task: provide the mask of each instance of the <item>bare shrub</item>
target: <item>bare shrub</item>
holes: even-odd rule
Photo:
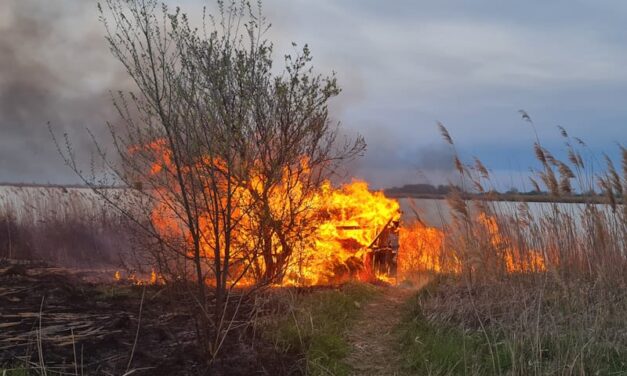
[[[101,18],[107,30],[107,41],[114,56],[122,63],[137,89],[135,93],[120,93],[113,99],[122,124],[109,124],[117,163],[110,159],[101,143],[95,143],[107,169],[104,175],[115,183],[129,188],[122,198],[102,189],[102,181],[80,171],[67,134],[64,147],[59,148],[69,166],[101,197],[135,223],[149,242],[142,251],[146,258],[165,280],[189,282],[198,314],[198,336],[200,343],[213,361],[233,325],[241,300],[233,300],[232,292],[245,287],[255,289],[282,280],[293,253],[310,234],[312,213],[308,200],[340,163],[361,153],[365,146],[362,138],[340,140],[337,126],[329,121],[327,103],[340,92],[334,77],[314,75],[308,46],[285,58],[283,74],[274,74],[271,43],[264,38],[268,27],[259,6],[255,9],[246,2],[218,2],[219,13],[216,18],[204,14],[198,29],[179,8],[172,11],[153,0],[107,0],[101,10]]]

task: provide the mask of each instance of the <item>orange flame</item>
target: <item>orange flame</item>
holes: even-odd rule
[[[541,253],[534,249],[523,250],[515,246],[511,240],[500,227],[495,217],[481,212],[478,217],[478,223],[482,225],[487,232],[490,243],[495,250],[502,252],[502,255],[507,273],[534,272],[546,270],[545,259]]]
[[[385,197],[382,192],[369,192],[367,183],[358,180],[352,183],[344,185],[335,190],[329,182],[324,183],[320,192],[312,198],[312,205],[319,218],[316,231],[313,235],[313,241],[297,255],[297,262],[288,267],[288,282],[295,283],[315,284],[335,282],[346,277],[369,278],[364,272],[366,255],[369,251],[369,247],[390,221],[398,221],[400,217],[400,208],[397,201]]]
[[[140,286],[143,285],[157,285],[163,283],[163,279],[152,269],[150,276],[146,278],[142,278],[138,277],[135,273],[131,273],[124,277],[120,271],[116,271],[113,277],[115,282],[123,282],[132,284]]]
[[[311,176],[308,160],[304,157],[299,165],[283,169],[280,183],[269,187],[257,163],[252,164],[246,181],[213,181],[220,190],[234,187],[232,219],[239,224],[232,234],[232,268],[244,272],[244,277],[238,280],[240,284],[255,284],[259,279],[261,274],[283,255],[290,256],[285,262],[286,272],[279,277],[279,283],[286,285],[306,285],[336,283],[349,278],[367,279],[378,274],[383,280],[389,277],[372,270],[374,243],[389,241],[380,236],[391,228],[390,224],[400,222],[400,207],[398,201],[385,197],[382,192],[371,192],[364,181],[357,181],[335,188],[326,180],[318,190],[306,189],[305,183]],[[460,272],[461,264],[452,252],[444,252],[445,235],[442,230],[417,223],[393,229],[398,232],[398,272],[402,275],[413,271]],[[176,198],[181,192],[155,189],[156,202],[151,212],[152,223],[157,233],[164,238],[178,239],[187,253],[192,254],[193,244],[192,237],[182,222]],[[494,249],[504,249],[504,258],[508,272],[544,270],[544,259],[537,251],[521,252],[510,245],[494,218],[483,215],[478,218],[488,234]],[[171,185],[175,170],[171,153],[164,140],[158,140],[146,146],[135,148],[130,152],[142,151],[149,154],[146,168],[154,177],[162,177]],[[214,249],[224,250],[215,246],[214,234],[224,229],[216,229],[210,213],[200,212],[198,219],[202,257],[211,260],[215,257]],[[183,171],[189,171],[195,167],[201,170],[208,160],[201,158],[198,166],[182,166]],[[221,161],[211,161],[214,168],[228,170]],[[259,247],[265,247],[271,250],[269,259],[266,253],[260,256]],[[259,197],[267,197],[267,206],[259,207]],[[157,283],[158,277],[153,270],[149,283]],[[292,241],[288,244],[279,234],[282,230]],[[293,227],[285,227],[283,223],[292,223]],[[209,182],[201,182],[203,186],[209,186]]]
[[[398,272],[401,276],[409,274],[416,271],[430,271],[439,272],[445,270],[443,257],[444,233],[440,230],[436,228],[426,226],[418,221],[413,224],[406,226],[400,228],[399,235],[400,248],[398,258]]]
[[[402,277],[409,277],[412,272],[421,272],[425,271],[443,273],[460,273],[462,269],[462,262],[458,257],[458,252],[447,244],[447,236],[442,230],[426,226],[418,222],[400,228],[400,248],[398,258],[398,274]],[[545,257],[539,251],[531,249],[522,249],[516,246],[513,241],[499,225],[495,216],[491,216],[484,213],[479,213],[475,220],[472,235],[477,240],[485,240],[484,249],[489,252],[488,256],[492,259],[502,263],[505,272],[510,273],[537,272],[546,271]],[[448,235],[454,235],[454,228],[452,233]]]
[[[276,228],[267,229],[269,234],[263,241],[271,245],[273,257],[278,258],[283,253],[290,255],[282,283],[305,285],[336,282],[349,277],[365,277],[364,272],[367,254],[371,245],[389,224],[400,219],[400,208],[397,201],[385,197],[382,192],[371,192],[365,182],[358,181],[335,188],[326,180],[318,190],[306,189],[305,183],[311,176],[307,158],[302,158],[300,165],[284,169],[281,178],[281,183],[268,188],[260,165],[252,164],[246,181],[232,181],[230,186],[235,186],[232,215],[239,225],[232,233],[231,256],[233,260],[243,260],[257,252],[249,252],[259,246],[259,229],[276,226],[296,240],[289,244],[294,248],[286,251],[282,248],[287,244],[281,241]],[[192,253],[193,245],[191,236],[178,215],[181,211],[176,201],[177,192],[169,190],[153,190],[157,200],[151,212],[151,222],[160,237],[180,240],[188,253]],[[150,175],[167,180],[175,170],[171,152],[164,140],[157,140],[147,145],[130,149],[130,153],[141,152],[147,162],[146,167]],[[203,235],[201,239],[202,257],[208,259],[214,258],[214,222],[210,214],[201,212],[198,218],[200,231]],[[252,284],[272,259],[256,256],[245,261],[253,265],[239,283]],[[256,213],[259,197],[267,197],[268,206]],[[282,222],[296,223],[292,228],[283,228]],[[218,160],[210,165],[226,169]],[[192,166],[183,166],[183,171],[189,171]],[[217,183],[226,187],[228,181]],[[234,261],[232,268],[238,267]]]

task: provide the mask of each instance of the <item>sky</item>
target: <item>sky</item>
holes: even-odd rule
[[[438,120],[447,126],[464,161],[478,156],[492,170],[502,188],[530,189],[523,176],[534,164],[532,147],[535,137],[530,125],[522,120],[518,110],[525,109],[533,119],[543,144],[558,152],[564,149],[556,125],[564,126],[571,135],[584,139],[593,153],[607,152],[616,156],[617,143],[627,143],[627,2],[616,0],[566,0],[511,2],[496,0],[453,1],[297,0],[268,0],[263,3],[265,15],[272,24],[268,37],[274,42],[277,59],[291,50],[291,42],[310,45],[317,73],[336,73],[343,92],[332,102],[331,115],[348,134],[363,134],[368,145],[366,156],[347,167],[346,175],[365,179],[377,188],[423,182],[442,183],[451,178],[451,151],[441,139],[436,126]],[[78,153],[88,154],[92,147],[86,127],[98,137],[106,135],[105,121],[116,121],[108,91],[132,88],[122,69],[108,51],[102,26],[97,19],[95,0],[1,0],[0,5],[0,182],[74,183],[78,180],[63,163],[52,141],[47,124],[57,133],[70,132]],[[193,17],[201,12],[203,4],[215,8],[214,1],[166,1],[171,6],[179,5]]]

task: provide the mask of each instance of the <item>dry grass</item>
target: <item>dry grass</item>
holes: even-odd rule
[[[119,255],[122,250],[128,250],[133,236],[128,222],[118,213],[96,198],[88,189],[53,187],[33,187],[1,186],[0,191],[0,258],[19,259],[37,259],[63,266],[99,266],[119,263]]]
[[[567,286],[560,286],[552,279],[519,274],[501,282],[466,284],[457,279],[441,278],[417,298],[410,310],[411,314],[406,323],[405,341],[410,364],[416,370],[431,370],[435,374],[447,373],[458,374],[478,372],[485,374],[624,374],[627,370],[627,334],[623,324],[627,318],[627,299],[624,280],[619,282],[615,291],[584,281],[572,282]]]
[[[627,152],[622,148],[621,172],[607,156],[601,164],[593,159],[587,161],[581,156],[590,154],[581,140],[570,138],[565,130],[560,129],[565,142],[566,157],[563,162],[536,140],[533,150],[540,165],[531,180],[538,190],[547,190],[557,202],[538,204],[470,201],[457,194],[450,195],[449,204],[455,220],[447,227],[443,257],[456,259],[455,268],[450,268],[451,276],[441,278],[413,304],[406,328],[409,336],[426,338],[424,347],[406,339],[408,367],[426,374],[570,374],[627,374],[627,366],[627,272]],[[488,171],[479,160],[472,166],[455,163],[467,189],[480,193],[487,192],[494,186]],[[559,199],[580,192],[599,190],[605,195],[605,203],[562,204]],[[454,144],[449,133],[444,131],[446,143]],[[433,352],[426,361],[425,354],[436,349],[443,350]],[[458,354],[451,359],[447,354]]]

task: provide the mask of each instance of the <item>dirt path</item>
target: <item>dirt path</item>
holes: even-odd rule
[[[347,335],[351,347],[351,351],[348,356],[346,362],[353,370],[353,375],[392,376],[406,375],[400,367],[400,345],[395,335],[394,330],[401,321],[403,313],[402,306],[407,300],[429,281],[425,280],[413,288],[391,287],[386,288],[381,295],[362,307],[359,318]]]

